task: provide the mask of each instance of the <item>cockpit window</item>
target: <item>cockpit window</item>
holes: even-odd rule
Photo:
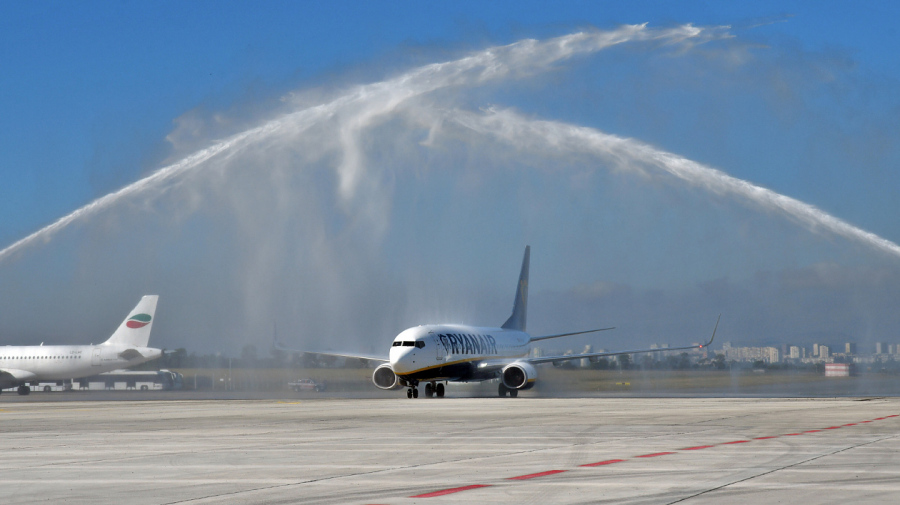
[[[425,344],[425,342],[423,341],[416,341],[415,343],[415,347],[420,348],[424,348]]]
[[[411,341],[403,341],[402,344],[404,346],[414,346],[415,344],[415,342]]]
[[[392,344],[392,346],[401,346],[402,344],[402,342],[400,341],[394,341]]]

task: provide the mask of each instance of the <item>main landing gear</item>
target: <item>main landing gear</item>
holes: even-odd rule
[[[498,395],[501,397],[505,397],[507,392],[511,398],[516,398],[518,395],[518,389],[513,389],[507,388],[501,381],[498,390]]]
[[[427,397],[431,398],[435,396],[442,399],[445,395],[445,387],[444,383],[430,382],[425,383],[424,394]],[[419,398],[418,383],[410,383],[407,392],[407,398]]]
[[[17,389],[17,393],[20,395],[26,395],[30,394],[31,391],[28,385],[20,385]]]
[[[443,383],[436,383],[432,382],[430,383],[426,383],[425,388],[425,392],[426,396],[430,398],[436,395],[436,396],[440,398],[444,397],[445,393],[445,387]]]

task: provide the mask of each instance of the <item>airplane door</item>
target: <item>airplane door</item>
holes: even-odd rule
[[[439,361],[443,361],[446,356],[446,351],[443,346],[438,336],[433,333],[431,333],[432,338],[435,344],[436,352],[437,353],[436,358]]]
[[[101,349],[99,348],[93,348],[92,352],[92,356],[91,365],[94,366],[100,366],[101,364]]]

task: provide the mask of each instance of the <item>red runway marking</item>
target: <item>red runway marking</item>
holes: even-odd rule
[[[611,460],[601,461],[599,462],[581,465],[578,466],[585,467],[593,467],[607,465],[627,461],[623,459],[613,459]]]
[[[549,471],[519,476],[507,478],[507,480],[524,480],[556,474],[565,472],[568,470],[551,470]]]
[[[427,498],[441,496],[445,495],[478,488],[490,487],[490,485],[470,485],[461,487],[453,488],[412,496],[409,498]]]
[[[765,440],[778,438],[781,436],[797,436],[808,433],[817,433],[826,430],[831,430],[892,418],[900,417],[900,413],[864,421],[837,426],[833,426],[825,428],[809,430],[797,433],[791,433],[782,435],[757,437],[750,440],[738,440],[729,442],[725,442],[718,445],[731,445],[751,442],[753,440]],[[468,490],[489,487],[493,486],[489,484],[478,484],[446,489],[412,496],[409,498],[426,498],[442,496]],[[542,472],[507,478],[507,480],[524,480],[557,474],[566,472],[569,470],[550,470]],[[627,461],[626,459],[613,459],[593,463],[578,465],[581,467],[597,467]],[[668,451],[635,456],[635,458],[648,458],[674,454],[678,452]],[[682,451],[697,450],[715,447],[716,445],[704,445],[680,449]]]

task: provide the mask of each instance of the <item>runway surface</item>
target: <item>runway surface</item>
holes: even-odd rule
[[[900,398],[818,399],[763,399],[539,398],[351,399],[87,401],[46,402],[34,395],[32,401],[0,402],[0,497],[5,504],[44,503],[92,504],[373,503],[394,504],[427,503],[638,503],[642,504],[769,503],[894,503],[900,493]]]

